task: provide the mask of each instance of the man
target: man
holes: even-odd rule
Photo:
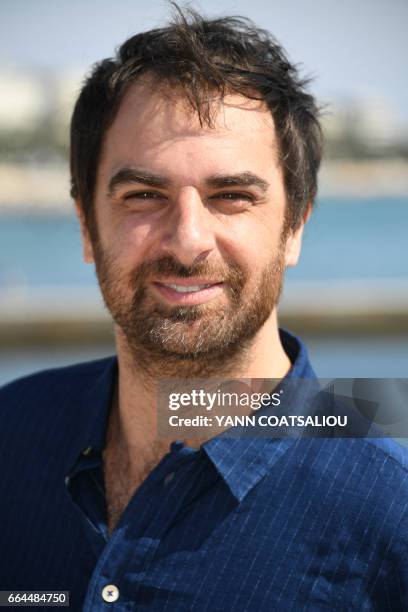
[[[37,374],[9,385],[2,390],[1,539],[0,583],[3,590],[68,590],[73,609],[236,611],[253,610],[406,610],[408,561],[405,510],[408,500],[406,457],[396,444],[360,439],[307,439],[210,436],[197,445],[158,437],[156,411],[158,385],[162,378],[314,379],[302,342],[278,327],[276,310],[285,267],[297,264],[303,229],[314,203],[321,144],[316,104],[273,37],[241,18],[206,20],[196,14],[180,14],[168,27],[136,35],[122,45],[116,58],[97,64],[83,87],[73,114],[71,137],[72,192],[81,224],[85,261],[94,262],[104,301],[114,320],[117,357]]]

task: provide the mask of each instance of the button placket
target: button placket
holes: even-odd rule
[[[122,546],[123,532],[121,525],[128,523],[128,517],[132,517],[131,522],[133,526],[132,532],[133,544],[131,548],[121,550],[121,568],[130,568],[134,578],[138,574],[139,584],[135,583],[131,585],[132,598],[136,597],[140,585],[157,553],[162,535],[168,528],[178,511],[194,482],[189,476],[192,465],[188,466],[183,478],[171,479],[177,485],[166,490],[167,503],[163,504],[162,489],[164,478],[163,465],[155,468],[148,478],[135,493],[125,510],[116,529],[112,533],[94,570],[88,590],[84,612],[92,612],[97,609],[97,601],[101,602],[101,594],[103,590],[110,579],[114,581],[118,579],[121,585],[122,596],[116,606],[125,598],[122,605],[126,605],[126,594],[129,585],[126,584],[126,571],[121,570],[120,578],[110,565],[113,551]],[[140,531],[141,526],[133,523],[138,514],[136,508],[145,506],[147,500],[151,501],[154,497],[156,501],[158,512],[153,514],[151,522]],[[161,478],[157,478],[160,467],[162,472]],[[166,475],[177,474],[175,469]],[[103,600],[107,603],[114,599]]]

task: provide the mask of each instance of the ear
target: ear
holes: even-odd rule
[[[290,233],[286,241],[285,252],[285,267],[293,267],[297,265],[300,255],[302,243],[302,239],[304,227],[308,220],[310,216],[312,211],[312,206],[310,202],[307,206],[301,222],[297,229]]]
[[[86,222],[82,204],[79,200],[75,200],[75,207],[77,216],[80,224],[81,236],[83,255],[83,259],[85,263],[94,263],[94,255],[92,243],[88,227]]]

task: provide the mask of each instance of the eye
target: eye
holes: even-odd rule
[[[254,198],[251,195],[238,192],[224,192],[226,193],[217,194],[210,199],[222,199],[228,201],[237,201],[242,200],[250,202],[252,202]]]
[[[238,212],[248,210],[255,202],[255,198],[252,194],[237,192],[224,192],[212,195],[209,199],[213,202],[219,212],[230,213]]]
[[[161,194],[156,192],[146,191],[139,191],[137,192],[132,192],[125,195],[124,198],[126,200],[136,199],[137,200],[145,200],[160,199],[165,197]]]

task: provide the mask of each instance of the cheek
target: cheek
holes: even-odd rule
[[[129,263],[129,265],[134,265],[147,258],[152,256],[152,252],[154,243],[154,237],[155,233],[153,229],[152,224],[135,216],[129,215],[110,225],[109,231],[105,232],[105,245],[118,261]]]
[[[229,255],[252,277],[258,277],[260,271],[264,269],[277,255],[280,249],[281,221],[272,219],[270,216],[262,215],[249,217],[249,214],[245,219],[244,216],[230,227],[225,227],[226,232],[223,235],[225,239],[223,244],[228,245]]]

